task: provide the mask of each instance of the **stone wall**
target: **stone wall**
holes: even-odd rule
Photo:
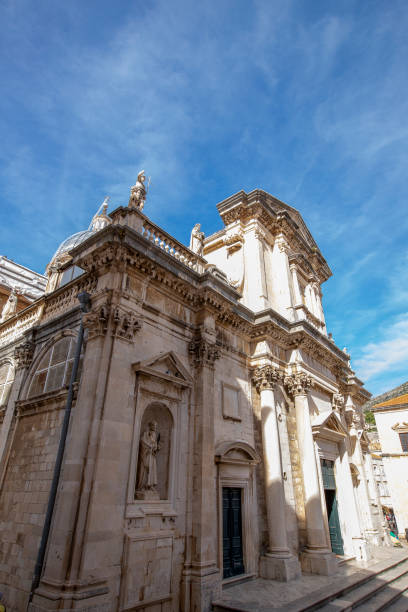
[[[0,550],[0,586],[9,610],[23,610],[30,590],[35,562],[40,541],[49,494],[60,433],[63,412],[54,405],[39,413],[32,412],[20,418],[17,423],[12,447],[0,496],[1,535]]]

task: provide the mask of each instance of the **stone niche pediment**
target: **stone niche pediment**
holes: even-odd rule
[[[172,351],[167,352],[162,352],[150,359],[132,364],[132,367],[135,372],[155,377],[166,380],[180,387],[191,387],[193,381],[190,374],[177,355]]]
[[[261,460],[255,450],[247,443],[239,441],[235,441],[233,442],[225,442],[220,444],[217,448],[215,454],[216,463],[248,464],[257,464]]]
[[[313,418],[312,423],[312,429],[314,437],[322,438],[338,442],[347,437],[348,433],[338,416],[333,412],[329,413],[322,413]]]

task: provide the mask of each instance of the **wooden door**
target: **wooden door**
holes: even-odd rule
[[[242,528],[242,488],[225,487],[223,490],[223,577],[226,578],[245,573],[243,561]]]
[[[332,551],[336,554],[340,555],[344,555],[343,541],[342,537],[338,512],[338,504],[336,494],[336,487],[334,471],[334,462],[323,458],[321,461],[323,481],[328,519],[331,544]]]

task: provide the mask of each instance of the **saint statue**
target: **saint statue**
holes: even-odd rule
[[[0,319],[1,323],[15,314],[17,309],[17,294],[15,288],[13,288],[2,310]]]
[[[157,468],[156,455],[160,448],[160,435],[158,431],[158,426],[156,421],[150,421],[140,440],[138,466],[136,484],[136,497],[140,499],[148,498],[153,499],[158,499],[159,495],[157,491]]]
[[[202,257],[203,252],[204,240],[204,234],[201,230],[201,223],[196,223],[191,232],[190,243],[189,249]]]
[[[131,208],[138,208],[139,210],[143,210],[145,199],[146,199],[147,189],[145,186],[145,182],[146,178],[144,169],[138,173],[136,184],[131,187],[131,192],[128,206]]]

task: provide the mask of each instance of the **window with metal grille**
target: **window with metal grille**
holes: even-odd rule
[[[14,378],[14,369],[11,363],[7,362],[0,365],[0,406],[5,406],[7,403],[9,395]]]
[[[70,336],[63,338],[55,343],[46,353],[41,360],[33,376],[28,393],[29,398],[64,387],[69,385],[74,359],[76,341],[75,337]],[[80,361],[79,367],[82,366]]]
[[[399,433],[400,440],[403,453],[404,452],[408,452],[408,432],[404,432],[406,433]]]

